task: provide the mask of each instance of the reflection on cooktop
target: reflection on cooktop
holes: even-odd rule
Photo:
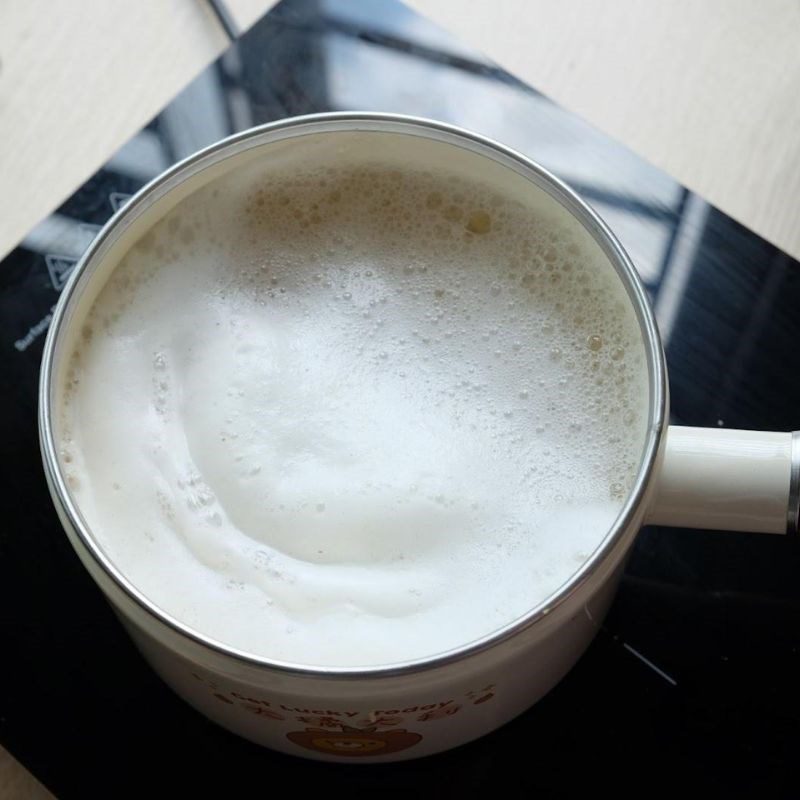
[[[172,696],[141,660],[72,552],[51,506],[40,465],[35,414],[39,360],[51,310],[71,269],[102,224],[139,188],[173,162],[234,131],[279,118],[316,111],[348,109],[382,110],[430,117],[464,126],[519,150],[570,183],[605,219],[629,252],[651,295],[668,358],[673,422],[786,431],[800,427],[800,381],[792,365],[799,331],[800,265],[665,175],[393,0],[284,0],[201,75],[5,259],[0,270],[0,325],[6,390],[3,394],[3,475],[9,516],[0,533],[4,658],[0,662],[0,741],[60,797],[87,797],[122,788],[122,796],[151,794],[157,776],[168,775],[186,792],[282,783],[301,776],[304,788],[327,792],[336,781],[356,792],[488,792],[506,775],[521,788],[557,795],[619,784],[629,769],[668,790],[692,788],[731,795],[786,795],[797,779],[794,752],[800,709],[796,684],[800,638],[800,560],[796,542],[781,537],[653,529],[642,531],[604,630],[565,681],[537,706],[492,735],[449,754],[393,766],[351,769],[297,761],[248,744],[220,730]]]

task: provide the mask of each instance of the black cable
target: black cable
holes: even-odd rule
[[[236,41],[240,34],[239,28],[223,0],[206,0],[207,3],[213,14],[231,42]]]

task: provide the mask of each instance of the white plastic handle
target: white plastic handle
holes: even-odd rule
[[[657,478],[656,490],[647,518],[648,524],[734,531],[746,531],[782,534],[797,531],[800,466],[800,438],[798,434],[671,426],[668,430],[663,463]]]

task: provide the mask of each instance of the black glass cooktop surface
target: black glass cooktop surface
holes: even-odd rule
[[[70,271],[103,222],[138,188],[173,162],[226,135],[263,122],[315,111],[356,109],[401,112],[451,122],[487,135],[528,155],[571,184],[609,223],[630,253],[652,298],[668,358],[673,423],[773,430],[800,428],[800,381],[794,360],[800,327],[800,264],[579,119],[507,74],[394,0],[285,0],[234,44],[0,264],[0,357],[6,385],[0,397],[6,519],[0,530],[0,741],[59,797],[159,796],[169,788],[202,797],[217,790],[274,792],[280,787],[314,793],[483,795],[508,779],[520,795],[569,796],[588,789],[655,794],[691,791],[716,796],[797,796],[800,713],[800,544],[786,537],[648,528],[641,532],[606,624],[580,662],[551,694],[507,726],[480,740],[444,755],[387,766],[333,766],[295,759],[258,747],[220,730],[173,695],[143,662],[68,544],[51,504],[40,464],[36,426],[38,368],[50,313]]]

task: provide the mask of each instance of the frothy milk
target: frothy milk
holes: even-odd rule
[[[323,666],[377,665],[426,657],[480,638],[526,613],[569,578],[607,534],[633,482],[645,438],[648,392],[644,345],[630,302],[615,272],[587,234],[538,190],[508,169],[453,148],[390,134],[344,133],[273,146],[265,159],[246,164],[188,196],[127,252],[93,302],[62,377],[59,423],[62,465],[76,501],[95,538],[130,581],[165,611],[213,639],[264,657]]]

